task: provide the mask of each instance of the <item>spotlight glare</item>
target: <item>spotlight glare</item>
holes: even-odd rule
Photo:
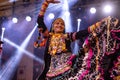
[[[90,12],[93,14],[97,13],[96,12],[96,10],[93,6],[91,9],[90,7]]]
[[[81,19],[77,19],[78,22],[81,22]]]
[[[70,12],[68,11],[66,11],[65,14],[65,16],[70,16]]]
[[[65,7],[63,8],[64,10],[68,10],[68,5],[64,4],[63,6]]]
[[[2,42],[3,40],[5,30],[5,27],[2,27],[1,39]],[[2,46],[2,45],[1,44],[1,46]]]
[[[5,29],[5,27],[2,27],[3,32]]]
[[[27,22],[31,21],[31,17],[30,16],[26,16],[26,21],[29,21]]]
[[[12,19],[13,23],[17,23],[18,21],[19,20],[15,17],[13,18]]]
[[[55,17],[53,13],[50,13],[49,16],[50,19],[54,19],[54,17]]]
[[[110,13],[112,9],[113,8],[109,5],[107,5],[104,7],[104,11],[107,13]]]

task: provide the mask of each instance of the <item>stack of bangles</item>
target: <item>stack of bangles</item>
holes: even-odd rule
[[[47,1],[43,3],[42,6],[42,7],[39,14],[41,15],[45,15],[44,14],[46,10],[46,8],[47,8],[49,3]]]

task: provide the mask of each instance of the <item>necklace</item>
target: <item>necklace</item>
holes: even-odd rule
[[[60,53],[66,50],[66,46],[65,41],[64,34],[56,33],[58,34],[52,34],[50,38],[49,52],[49,54],[54,55],[57,53]]]

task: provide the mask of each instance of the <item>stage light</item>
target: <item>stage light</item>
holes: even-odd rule
[[[32,18],[30,16],[26,16],[26,21],[29,21],[27,22],[31,21]]]
[[[54,19],[55,16],[54,13],[51,13],[48,15],[50,19]]]
[[[80,29],[80,25],[81,19],[79,18],[77,19],[78,23],[77,31],[81,30]]]
[[[68,11],[66,11],[65,14],[65,16],[70,16],[70,12]]]
[[[1,37],[1,41],[3,41],[3,40],[5,29],[6,28],[2,27],[2,32]]]
[[[97,13],[96,12],[96,8],[92,7],[91,9],[90,7],[90,12],[93,14]]]
[[[2,31],[5,31],[5,27],[2,27]]]
[[[104,8],[104,12],[109,13],[111,12],[112,8],[110,5],[106,5]]]
[[[79,40],[76,40],[74,43],[74,47],[73,52],[74,54],[78,54],[75,52],[78,52],[80,47],[79,47],[78,43],[79,45]],[[81,30],[80,29],[81,19],[79,17],[77,20],[77,32]]]
[[[80,22],[81,22],[81,19],[78,18],[77,21]]]
[[[15,17],[12,18],[13,23],[17,23],[18,21],[19,20]]]

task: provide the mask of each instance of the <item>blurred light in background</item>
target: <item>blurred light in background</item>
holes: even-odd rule
[[[54,13],[51,13],[47,16],[51,19],[54,19],[55,16]]]
[[[15,17],[12,18],[13,23],[17,23],[18,21],[19,20]]]
[[[66,11],[65,14],[65,16],[70,16],[70,12],[68,11]]]
[[[28,21],[28,22],[32,20],[31,16],[26,16],[26,21]]]
[[[92,7],[91,9],[90,7],[90,13],[95,14],[96,12],[96,8]]]
[[[104,8],[104,12],[106,13],[110,13],[112,11],[112,7],[110,5],[106,5]]]

